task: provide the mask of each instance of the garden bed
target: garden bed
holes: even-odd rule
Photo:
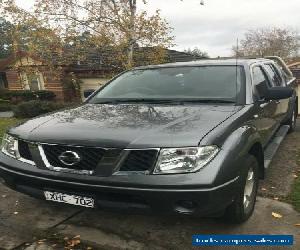
[[[7,129],[8,128],[11,126],[12,126],[18,123],[19,122],[23,121],[22,120],[14,118],[1,118],[0,121],[0,140],[2,140],[3,135]]]

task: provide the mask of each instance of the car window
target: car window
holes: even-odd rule
[[[282,86],[282,83],[283,81],[280,75],[273,65],[271,64],[265,64],[265,68],[272,81],[272,86]]]
[[[263,97],[261,96],[260,96],[256,87],[259,85],[264,83],[265,81],[270,88],[271,86],[271,85],[266,75],[261,66],[255,66],[252,70],[253,81],[254,89],[254,95],[258,98],[256,99],[260,99]]]
[[[285,71],[284,72],[281,68],[281,72],[283,77],[283,85],[286,86],[289,80],[289,78]]]
[[[118,99],[127,98],[164,99],[218,99],[231,101],[235,101],[240,92],[241,88],[245,81],[244,68],[240,66],[190,66],[186,67],[175,67],[165,68],[143,69],[137,69],[126,72],[107,85],[92,98],[91,102],[98,102],[105,99]]]
[[[265,75],[265,74],[260,66],[255,66],[257,67],[254,67],[252,71],[253,75],[253,82],[254,86],[256,86],[264,82],[268,82],[267,83],[270,87],[270,84]]]
[[[285,71],[277,64],[275,66],[276,71],[278,72],[281,77],[282,80],[281,85],[282,86],[287,86],[287,82],[289,81],[289,78]]]

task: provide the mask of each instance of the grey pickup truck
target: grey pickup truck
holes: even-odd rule
[[[138,212],[138,211],[205,216],[221,216],[231,222],[240,223],[248,219],[254,210],[259,179],[264,178],[266,168],[275,152],[276,146],[288,131],[292,132],[295,128],[298,103],[298,98],[295,91],[296,81],[281,59],[275,57],[258,59],[230,59],[208,60],[140,67],[124,72],[90,95],[84,103],[78,107],[64,110],[35,118],[9,129],[4,136],[0,156],[0,175],[8,187],[18,191],[41,199],[93,208]]]

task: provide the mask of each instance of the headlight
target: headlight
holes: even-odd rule
[[[18,141],[13,137],[7,134],[5,134],[3,138],[1,150],[3,153],[12,157],[16,158],[18,154]]]
[[[210,160],[212,160],[219,151],[219,148],[216,146],[206,146],[202,147],[179,148],[161,149],[155,169],[153,174],[162,174],[181,173],[194,172],[205,166]]]

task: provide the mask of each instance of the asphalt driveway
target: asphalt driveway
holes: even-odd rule
[[[300,129],[295,133],[291,134],[285,139],[268,170],[267,179],[260,184],[260,193],[254,214],[249,221],[241,225],[227,225],[212,219],[197,219],[186,217],[166,217],[150,215],[138,215],[115,213],[97,210],[85,209],[38,200],[10,190],[0,183],[0,249],[25,249],[30,250],[37,249],[41,250],[50,249],[98,249],[191,249],[191,235],[197,234],[294,234],[295,245],[287,249],[300,249],[300,227],[295,224],[300,224],[300,214],[295,211],[291,205],[278,201],[288,195],[295,171],[297,172],[296,151],[300,149]],[[283,218],[276,218],[272,216],[273,212],[280,214]]]

